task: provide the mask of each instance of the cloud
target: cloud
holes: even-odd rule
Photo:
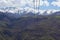
[[[54,6],[60,7],[60,0],[55,0],[57,1],[54,1],[50,4]]]
[[[44,1],[44,4],[47,6],[49,6],[49,2],[48,1]]]
[[[37,7],[45,5],[45,6],[49,6],[49,2],[46,0],[42,1],[44,0],[35,0],[35,3],[34,1],[33,3],[34,0],[0,0],[0,6],[4,5],[2,6],[11,6],[20,7],[28,5],[28,6],[32,7],[36,6]],[[2,4],[2,5],[1,5],[1,4]]]
[[[45,1],[41,0],[35,0],[35,4],[33,4],[37,7],[42,6],[49,6],[49,4],[48,0],[43,0]]]
[[[20,7],[25,6],[26,2],[25,0],[0,0],[0,6],[11,7]]]

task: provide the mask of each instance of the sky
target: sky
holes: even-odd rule
[[[21,8],[25,8],[26,10],[26,8],[30,9],[34,9],[38,10],[36,9],[45,10],[60,10],[60,0],[0,0],[0,8],[8,7],[12,7]]]

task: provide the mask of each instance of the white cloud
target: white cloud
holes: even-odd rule
[[[51,4],[54,6],[56,6],[60,7],[60,0],[55,0],[57,1],[53,1]]]
[[[35,0],[35,2],[33,2],[34,0],[0,0],[0,6],[2,6],[2,7],[15,7],[18,8],[18,10],[22,8],[23,11],[25,9],[26,11],[32,11],[35,12],[35,13],[39,11],[37,9],[34,9],[33,7],[40,7],[40,6],[49,6],[49,3],[48,0],[44,0],[44,1],[43,0]],[[25,5],[28,5],[28,6]],[[28,6],[30,6],[28,7]],[[12,11],[11,11],[12,12]]]
[[[25,0],[0,0],[0,6],[2,6],[9,7],[7,6],[14,7],[12,6],[17,7],[25,6],[26,2]]]
[[[41,6],[49,6],[49,4],[48,0],[43,0],[45,1],[41,0],[36,0],[34,5],[38,7]]]
[[[45,6],[49,6],[49,2],[46,0],[42,1],[44,0],[35,0],[35,3],[34,1],[33,3],[34,0],[0,0],[0,6],[4,5],[2,6],[11,6],[20,7],[28,5],[31,7],[37,6],[37,7],[45,5]],[[2,4],[2,5],[1,5],[1,4]]]
[[[49,6],[49,2],[48,1],[44,1],[44,4],[47,6]]]

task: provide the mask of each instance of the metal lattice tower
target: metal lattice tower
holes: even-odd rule
[[[39,10],[40,0],[34,0],[34,5],[35,3],[34,9],[37,9],[39,13],[40,8]]]

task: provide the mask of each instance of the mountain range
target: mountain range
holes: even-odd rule
[[[0,40],[60,40],[60,11],[49,12],[47,11],[43,11],[40,13],[41,12],[36,12],[36,13],[32,11],[27,11],[29,12],[25,11],[21,12],[19,11],[15,12],[14,10],[14,12],[4,11],[0,11]],[[49,13],[51,14],[48,14]]]
[[[21,8],[11,7],[7,7],[3,8],[0,8],[0,12],[6,12],[16,14],[14,13],[23,14],[23,13],[26,14],[30,12],[35,14],[44,15],[48,15],[52,14],[56,12],[59,12],[60,10],[52,10],[54,9],[50,10],[43,10],[37,9],[27,8],[29,7],[25,8]]]
[[[1,14],[14,18],[14,17],[17,18],[22,17],[33,16],[37,16],[41,15],[39,16],[44,15],[44,16],[51,15],[60,15],[60,11],[58,10],[41,10],[37,12],[31,11],[27,12],[29,11],[18,10],[15,12],[14,10],[14,12],[11,10],[6,11],[2,10],[0,10],[0,16]]]

